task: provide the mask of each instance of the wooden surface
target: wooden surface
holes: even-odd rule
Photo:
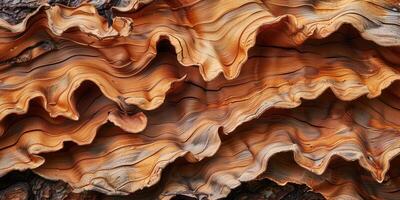
[[[288,183],[304,184],[327,199],[400,199],[398,175],[398,155],[400,151],[400,72],[400,0],[176,0],[64,1],[52,0],[5,0],[0,5],[0,175],[5,176],[15,170],[23,171],[28,170],[49,180],[59,180],[68,190],[83,194],[88,190],[106,195],[129,195],[133,198],[168,199],[185,196],[200,199],[224,199],[230,194],[240,196],[235,188],[268,178],[280,185],[290,184],[279,191],[292,187],[296,191],[305,189]],[[30,189],[25,181],[9,190],[9,195]]]

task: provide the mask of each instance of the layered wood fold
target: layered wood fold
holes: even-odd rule
[[[399,175],[399,168],[393,167],[399,165],[399,157],[394,158],[390,163],[392,166],[386,174],[384,182],[380,183],[373,179],[367,171],[359,166],[357,162],[345,162],[342,160],[335,160],[331,162],[323,174],[317,175],[299,166],[294,162],[290,155],[279,154],[271,158],[266,172],[258,178],[268,178],[280,184],[285,184],[289,182],[295,183],[306,184],[315,191],[321,193],[326,199],[396,199],[400,198],[400,194],[398,189]]]
[[[93,86],[80,90],[85,93],[77,99],[77,108],[82,114],[78,122],[60,117],[56,118],[52,118],[48,116],[47,112],[40,108],[37,104],[33,103],[28,113],[22,116],[11,115],[2,121],[0,134],[2,138],[0,146],[0,153],[1,157],[0,162],[0,176],[12,170],[21,170],[35,168],[41,165],[46,160],[38,154],[60,150],[63,146],[63,142],[71,141],[77,144],[82,145],[91,143],[100,127],[108,121],[113,122],[116,126],[126,127],[125,123],[115,123],[115,121],[122,121],[126,118],[130,119],[130,126],[134,126],[139,129],[126,129],[131,133],[141,132],[147,126],[147,118],[141,113],[137,114],[131,113],[136,110],[133,108],[125,108],[125,110],[120,110],[116,104],[106,98]]]
[[[6,29],[0,32],[10,37],[1,39],[9,41],[21,37],[20,32],[38,27],[43,27],[53,34],[60,35],[70,39],[99,47],[119,46],[120,45],[132,48],[133,60],[146,59],[154,54],[155,44],[163,37],[168,38],[175,48],[179,62],[186,66],[194,65],[199,66],[202,76],[207,80],[212,80],[222,72],[227,79],[232,79],[237,77],[243,64],[247,59],[247,52],[255,43],[256,36],[259,32],[281,23],[289,27],[280,33],[289,36],[284,43],[294,45],[300,44],[308,38],[323,38],[338,30],[342,24],[350,24],[360,32],[363,37],[384,46],[392,46],[399,45],[399,26],[398,13],[400,6],[392,1],[351,1],[347,0],[306,2],[302,1],[274,1],[236,0],[222,1],[206,0],[202,1],[196,0],[174,1],[158,1],[151,3],[136,11],[128,13],[118,12],[111,25],[97,13],[94,5],[85,4],[77,8],[70,8],[59,5],[53,6],[34,15],[30,23],[11,25],[3,21],[0,25]],[[69,31],[77,29],[82,31],[78,33]],[[7,29],[13,31],[18,33],[8,33]],[[131,1],[135,6],[139,1]],[[90,37],[87,33],[95,37]]]
[[[161,55],[159,59],[155,59],[146,69],[140,72],[135,71],[131,66],[131,62],[121,63],[116,63],[107,59],[105,54],[111,57],[113,52],[118,52],[118,49],[97,50],[93,48],[89,48],[66,41],[61,41],[55,44],[56,49],[46,53],[40,54],[43,49],[48,48],[50,42],[44,42],[28,48],[26,53],[33,57],[25,62],[20,62],[18,57],[14,60],[8,62],[4,62],[1,66],[0,82],[1,80],[0,90],[2,94],[0,98],[0,119],[11,113],[23,114],[27,111],[30,100],[38,98],[45,109],[52,117],[63,116],[76,120],[78,119],[78,113],[71,99],[74,92],[83,81],[90,81],[95,83],[106,97],[121,105],[129,104],[134,105],[146,110],[153,109],[162,104],[166,93],[174,82],[180,81],[185,77],[179,73],[178,64],[173,57],[167,58]]]
[[[0,20],[0,101],[0,176],[14,170],[30,169],[48,179],[65,181],[77,191],[94,190],[109,194],[139,195],[143,198],[156,198],[169,199],[179,194],[197,198],[220,199],[243,182],[267,177],[282,185],[291,182],[307,185],[329,199],[356,198],[397,199],[397,169],[389,166],[398,164],[400,120],[400,87],[399,83],[400,5],[394,1],[354,0],[325,1],[287,0],[192,0],[154,1],[150,0],[86,1],[38,1],[34,10],[20,21]]]
[[[293,152],[294,160],[305,170],[317,177],[325,172],[332,157],[341,157],[350,161],[358,160],[359,164],[371,173],[376,182],[374,187],[381,187],[378,183],[384,181],[388,170],[390,160],[399,154],[399,121],[390,117],[398,114],[400,108],[398,86],[392,88],[376,99],[368,99],[364,97],[351,102],[338,101],[333,95],[326,94],[316,100],[304,102],[300,107],[289,110],[283,109],[273,109],[265,113],[258,119],[241,126],[223,141],[218,151],[211,157],[195,163],[177,162],[166,176],[166,184],[161,196],[175,195],[179,194],[197,197],[205,196],[210,199],[216,199],[226,196],[231,188],[237,187],[241,182],[255,179],[268,168],[270,157],[281,152]],[[152,176],[158,179],[160,169],[163,163],[176,158],[176,154],[183,154],[180,149],[161,148],[163,146],[158,144],[162,140],[137,134],[133,135],[110,129],[105,131],[95,142],[87,146],[76,146],[64,152],[49,154],[44,157],[50,160],[41,167],[37,168],[36,172],[48,178],[66,180],[79,190],[83,187],[109,192],[109,188],[116,188],[123,192],[132,192],[143,184],[140,178]],[[280,176],[279,183],[296,180],[301,183],[301,178],[293,180],[289,177]],[[176,141],[170,139],[168,147],[174,147],[178,146]],[[135,141],[142,141],[142,145],[131,141],[126,145],[120,145],[130,140]],[[130,177],[116,179],[112,176],[121,177],[127,173]],[[102,161],[115,160],[105,165]],[[98,148],[102,151],[91,151],[92,148]],[[121,157],[122,152],[126,153],[126,157]],[[148,144],[149,139],[155,141]],[[147,144],[146,150],[141,148]],[[370,190],[362,191],[368,194]],[[198,141],[205,143],[211,141]],[[166,161],[167,156],[172,157]],[[165,157],[160,158],[160,154]]]

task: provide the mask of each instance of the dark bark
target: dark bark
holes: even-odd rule
[[[0,18],[8,22],[9,23],[14,25],[19,23],[28,15],[36,10],[40,5],[39,1],[33,0],[4,0],[0,1]]]
[[[69,7],[77,7],[83,3],[87,3],[88,2],[93,3],[97,10],[99,14],[107,19],[110,24],[112,23],[113,14],[112,11],[112,7],[117,6],[125,6],[120,4],[120,0],[110,0],[103,3],[96,3],[96,1],[91,2],[87,0],[49,0],[45,1],[33,0],[2,0],[0,3],[0,19],[2,19],[13,25],[17,24],[23,21],[29,14],[34,12],[42,4],[46,3],[49,5],[53,5],[57,4]]]
[[[44,179],[27,170],[26,172],[13,172],[1,178],[0,179],[0,200],[81,200],[95,200],[114,199],[125,200],[132,199],[132,197],[126,196],[109,196],[96,192],[90,192],[90,191],[77,194],[73,193],[69,185],[60,181],[52,181]],[[226,200],[320,200],[324,199],[321,195],[310,191],[306,186],[302,185],[289,184],[285,186],[280,186],[268,180],[261,180],[245,183],[234,190],[233,190]],[[188,200],[188,198],[180,197],[176,197],[175,200]]]

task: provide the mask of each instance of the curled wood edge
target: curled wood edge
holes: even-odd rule
[[[247,60],[247,53],[249,49],[255,45],[257,35],[269,26],[279,23],[288,23],[290,28],[291,36],[294,40],[295,44],[299,45],[309,38],[324,38],[336,31],[344,24],[349,23],[342,20],[349,13],[338,13],[334,19],[327,24],[322,25],[312,24],[300,24],[295,16],[291,14],[287,14],[279,16],[271,16],[270,12],[264,7],[264,13],[271,17],[258,19],[245,26],[250,28],[243,29],[246,34],[242,35],[238,45],[240,46],[239,51],[243,53],[235,59],[235,66],[230,66],[230,69],[225,69],[221,65],[211,71],[205,71],[205,67],[193,60],[188,62],[183,60],[183,51],[186,47],[180,45],[179,39],[175,38],[173,34],[163,33],[159,33],[157,38],[164,36],[175,46],[178,57],[178,61],[185,66],[195,65],[200,67],[200,72],[205,80],[208,81],[215,79],[221,72],[229,80],[236,78],[239,74],[242,66]],[[64,25],[53,26],[52,23],[58,22],[48,13],[52,13],[58,17],[60,12],[55,10],[62,9],[71,9],[57,6],[46,11],[50,29],[57,35],[62,35],[63,31],[75,26],[78,26],[83,32],[91,34],[100,39],[110,39],[121,36],[128,36],[132,27],[132,20],[128,17],[116,17],[114,20],[118,26],[115,30],[114,27],[104,28],[106,21],[104,20],[100,23],[95,23],[95,27],[88,28],[80,22],[75,22],[64,27]],[[400,39],[383,40],[369,32],[369,29],[364,30],[354,22],[350,22],[350,24],[360,32],[363,38],[373,41],[382,46],[400,46]],[[11,26],[3,25],[9,29],[15,29],[15,32],[19,32],[24,31],[26,20],[23,25]],[[84,5],[89,7],[88,10],[93,10],[93,20],[98,21],[100,17],[92,5]],[[64,22],[74,20],[73,17]],[[148,40],[153,40],[154,37],[145,39]],[[381,24],[377,27],[385,26]],[[83,9],[83,6],[77,9]],[[153,45],[157,42],[151,42]]]

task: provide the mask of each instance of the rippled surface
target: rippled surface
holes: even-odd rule
[[[109,194],[136,194],[151,199],[169,199],[176,195],[184,195],[197,198],[216,199],[226,197],[232,189],[247,181],[268,178],[280,184],[291,182],[305,184],[329,199],[396,199],[400,197],[396,175],[400,142],[400,122],[397,118],[400,114],[400,87],[398,83],[400,62],[400,2],[387,0],[358,1],[354,0],[325,1],[291,0],[166,0],[162,1],[140,0],[117,1],[35,1],[16,17],[9,17],[16,13],[0,13],[0,138],[0,176],[14,170],[31,170],[48,179],[65,181],[77,191],[94,190]],[[23,1],[10,1],[10,5],[23,6],[28,2]]]

